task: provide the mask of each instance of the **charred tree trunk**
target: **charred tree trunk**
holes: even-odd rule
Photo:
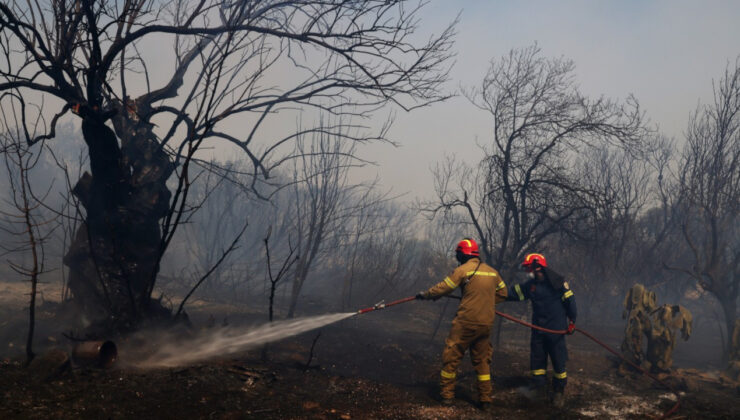
[[[32,223],[29,210],[25,215],[25,220],[28,231],[30,246],[32,254],[32,266],[30,274],[31,289],[29,307],[29,326],[26,344],[27,365],[31,362],[35,356],[33,349],[33,340],[35,328],[35,310],[38,281],[39,271],[39,260],[37,239],[34,234],[34,227]]]
[[[291,295],[287,317],[289,319],[294,317],[300,293],[308,273],[308,268],[304,263],[299,263],[299,267],[296,271],[292,286]]]
[[[154,135],[151,124],[140,122],[136,116],[119,112],[113,120],[115,131],[92,116],[83,119],[82,131],[89,150],[92,175],[87,173],[79,180],[73,191],[86,210],[86,220],[80,227],[63,261],[70,269],[69,289],[87,316],[105,330],[128,330],[134,328],[139,321],[156,313],[162,314],[161,307],[151,305],[151,288],[159,268],[158,264],[161,253],[161,233],[159,221],[167,214],[171,195],[165,183],[175,168],[172,161],[161,148]]]

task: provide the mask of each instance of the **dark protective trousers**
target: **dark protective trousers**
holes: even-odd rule
[[[567,382],[566,364],[567,358],[567,349],[564,335],[552,334],[532,331],[531,340],[530,367],[532,371],[534,387],[544,387],[546,384],[546,371],[548,354],[554,370],[553,377],[553,390],[557,392],[563,392]]]
[[[455,386],[457,369],[467,349],[470,349],[471,360],[477,375],[477,382],[480,402],[492,402],[492,389],[490,371],[490,366],[493,350],[490,340],[491,325],[483,325],[468,324],[453,320],[443,353],[443,367],[440,380],[441,397],[447,399],[453,398]]]

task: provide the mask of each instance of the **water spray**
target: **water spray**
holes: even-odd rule
[[[204,332],[186,342],[173,336],[161,335],[150,341],[155,343],[156,350],[153,354],[135,361],[128,361],[130,365],[141,368],[165,368],[191,364],[210,359],[222,357],[237,353],[323,327],[354,316],[394,306],[414,300],[413,296],[386,303],[381,301],[370,307],[353,312],[329,314],[272,322],[259,326],[252,327],[245,330],[230,328]]]
[[[192,364],[235,354],[267,344],[326,326],[354,316],[357,312],[347,312],[305,317],[272,322],[244,329],[240,328],[226,328],[200,332],[197,336],[184,340],[174,335],[166,334],[161,334],[149,341],[157,347],[154,353],[141,359],[123,362],[138,368],[167,368]]]

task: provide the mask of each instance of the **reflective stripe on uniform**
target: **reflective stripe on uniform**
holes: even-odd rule
[[[514,289],[518,296],[520,301],[525,299],[521,289],[519,284],[518,284],[516,285],[515,285]]]
[[[447,276],[444,280],[444,282],[452,289],[454,289],[458,286],[448,277]]]
[[[456,373],[454,372],[450,373],[445,371],[446,370],[441,370],[441,377],[449,379],[452,379],[456,377]]]
[[[567,378],[567,373],[565,372],[560,373],[554,372],[553,377],[559,379],[563,379]]]
[[[471,271],[466,273],[466,276],[470,276],[474,274],[477,275],[483,276],[496,277],[497,275],[497,273],[493,272],[483,272],[475,271]]]
[[[538,370],[533,370],[531,371],[532,375],[537,376],[541,375],[545,375],[546,374],[546,370],[544,369],[536,369]]]
[[[490,381],[491,377],[490,378],[490,374],[486,374],[484,375],[477,375],[478,381]]]
[[[506,287],[506,286],[503,280],[499,282],[496,289],[497,291],[502,289]]]
[[[564,300],[574,295],[573,291],[571,290],[567,290],[563,295],[562,299]]]

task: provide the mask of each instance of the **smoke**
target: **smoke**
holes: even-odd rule
[[[349,312],[307,317],[270,323],[258,327],[242,328],[231,328],[205,332],[188,339],[177,338],[167,335],[159,335],[153,342],[148,343],[157,348],[151,355],[137,360],[122,360],[125,364],[139,368],[164,368],[181,366],[238,353],[265,344],[276,341],[325,326],[349,318],[357,312]]]

